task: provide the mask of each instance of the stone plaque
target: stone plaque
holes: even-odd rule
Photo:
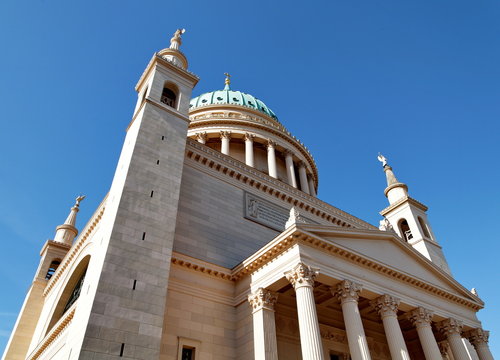
[[[289,217],[290,209],[285,208],[274,204],[266,200],[249,193],[245,193],[244,202],[244,217],[248,219],[281,232],[285,230],[285,225]],[[307,219],[307,222],[317,224],[317,222]]]

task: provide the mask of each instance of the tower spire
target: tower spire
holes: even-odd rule
[[[388,163],[386,158],[379,152],[377,159],[382,163],[383,169],[386,175],[387,186],[384,192],[390,203],[392,204],[399,200],[408,196],[408,189],[407,185],[398,181],[394,173],[392,167]]]
[[[75,226],[76,224],[76,218],[79,211],[79,207],[80,203],[85,197],[84,195],[79,195],[76,199],[75,205],[71,209],[69,214],[65,221],[62,225],[57,226],[54,241],[65,244],[71,246],[74,239],[77,235],[78,231]]]

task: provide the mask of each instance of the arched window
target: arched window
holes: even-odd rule
[[[406,219],[401,219],[399,222],[398,226],[400,230],[401,234],[402,237],[407,241],[411,240],[413,237],[410,228]]]
[[[52,328],[71,307],[75,304],[82,293],[82,289],[84,282],[85,276],[90,259],[89,255],[81,260],[74,270],[66,284],[62,292],[52,315],[52,317],[47,328],[48,333]]]
[[[418,221],[425,237],[430,238],[430,234],[427,226],[421,217],[418,217]]]
[[[170,83],[166,83],[164,86],[161,97],[161,102],[171,107],[176,108],[176,104],[178,91],[176,86],[174,84]]]
[[[60,264],[60,260],[53,260],[50,265],[46,275],[45,279],[48,280],[52,277],[55,272]]]

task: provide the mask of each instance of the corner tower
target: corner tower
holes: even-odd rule
[[[378,158],[381,162],[386,176],[387,186],[384,192],[389,201],[389,206],[379,213],[386,218],[399,236],[432,262],[448,273],[450,273],[449,267],[445,258],[441,247],[438,243],[432,230],[429,223],[426,212],[429,209],[425,205],[409,196],[407,185],[398,181],[391,167],[384,156],[379,154]]]

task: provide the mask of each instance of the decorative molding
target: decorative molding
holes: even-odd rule
[[[85,243],[99,223],[103,216],[108,195],[107,194],[91,218],[80,235],[77,239],[73,244],[71,248],[66,255],[54,274],[49,281],[44,291],[43,296],[46,297],[54,287],[68,267],[74,258],[76,258]]]
[[[296,265],[289,271],[285,272],[285,276],[287,280],[291,283],[295,290],[303,286],[314,287],[315,279],[319,274],[319,268],[314,268],[301,262]]]
[[[389,316],[397,316],[397,313],[400,302],[400,299],[387,294],[381,296],[370,302],[371,305],[377,312],[382,318]]]
[[[372,225],[361,220],[295,188],[290,185],[269,176],[237,160],[210,148],[191,139],[187,139],[186,154],[186,159],[198,168],[203,169],[207,169],[211,174],[216,173],[222,174],[248,186],[264,192],[314,215],[322,218],[336,226],[349,227],[356,227],[368,229],[376,229]]]
[[[50,332],[46,335],[42,341],[27,358],[29,360],[34,360],[39,358],[47,349],[63,332],[67,328],[74,316],[76,310],[76,306],[55,324]]]
[[[349,280],[344,280],[338,284],[336,288],[331,288],[332,295],[338,298],[339,302],[343,303],[346,302],[357,302],[359,299],[359,294],[362,289],[362,285]]]
[[[264,309],[274,311],[274,306],[277,301],[278,295],[277,293],[268,290],[263,288],[259,288],[256,292],[248,296],[248,300],[254,312]]]

